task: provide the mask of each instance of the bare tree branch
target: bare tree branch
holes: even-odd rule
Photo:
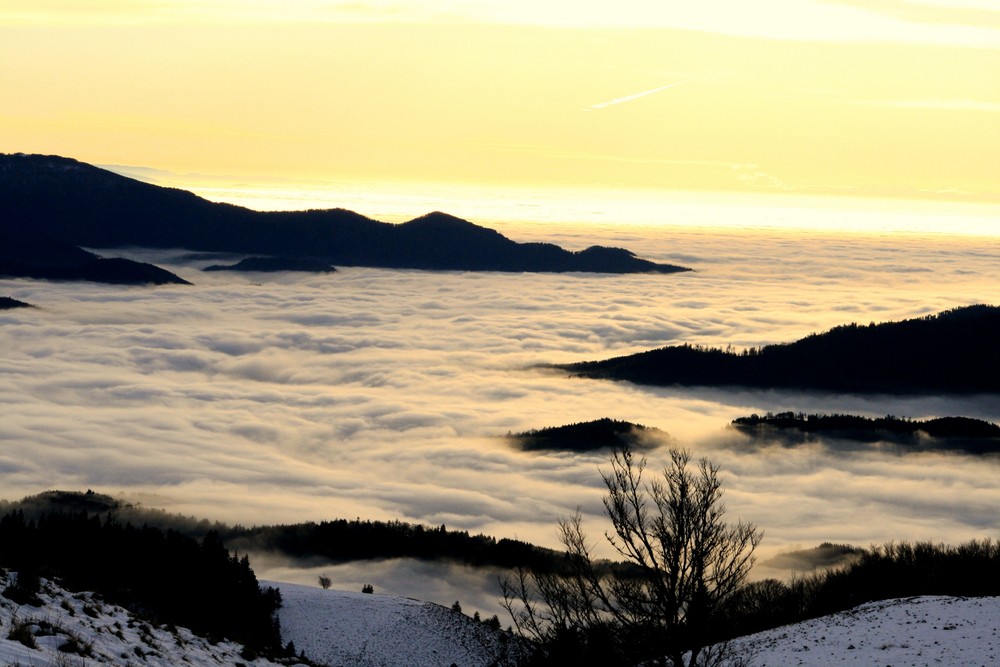
[[[567,553],[563,570],[547,573],[518,571],[516,578],[502,583],[503,603],[520,632],[543,645],[567,633],[611,637],[623,659],[686,667],[722,664],[725,645],[706,650],[725,605],[738,593],[755,561],[753,554],[763,534],[751,523],[726,524],[719,468],[703,458],[693,465],[689,452],[673,448],[660,477],[645,480],[646,458],[636,459],[627,448],[613,454],[609,469],[600,472],[607,490],[603,503],[612,528],[604,533],[610,545],[625,559],[625,566],[597,565],[583,529],[581,512],[559,521],[559,538]]]

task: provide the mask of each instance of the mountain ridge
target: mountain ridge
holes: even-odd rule
[[[189,282],[166,270],[151,264],[118,257],[103,257],[71,244],[48,238],[39,238],[13,231],[0,236],[0,276],[63,281],[84,281],[131,285],[161,285],[174,284],[189,285]]]
[[[210,202],[184,190],[150,184],[66,157],[0,153],[0,233],[8,234],[30,230],[36,236],[90,248],[135,247],[173,248],[323,261],[335,265],[410,269],[527,272],[672,273],[691,269],[642,259],[627,250],[595,247],[575,253],[549,243],[517,243],[496,231],[441,212],[434,212],[397,225],[375,220],[341,208],[287,212],[261,212],[230,204]]]
[[[584,377],[619,380],[654,386],[728,386],[894,394],[946,392],[959,393],[1000,393],[1000,350],[994,342],[1000,337],[1000,307],[980,304],[951,309],[934,315],[894,322],[844,325],[788,343],[773,344],[740,352],[686,345],[676,345],[598,361],[588,361],[550,366]]]

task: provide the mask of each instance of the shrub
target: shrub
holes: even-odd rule
[[[85,657],[89,657],[93,655],[92,645],[83,641],[81,638],[71,634],[63,643],[58,646],[58,650],[63,653],[70,653],[79,655]]]
[[[41,606],[43,603],[37,594],[41,591],[41,581],[38,574],[29,570],[19,572],[14,582],[8,585],[3,592],[3,596],[20,605]]]
[[[16,641],[29,648],[37,650],[38,646],[35,637],[29,624],[22,621],[13,624],[8,634],[8,640]]]

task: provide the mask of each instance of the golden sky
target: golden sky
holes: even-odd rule
[[[1000,201],[1000,0],[614,0],[353,0],[4,0],[0,6],[0,150],[60,154],[99,164],[145,166],[177,172],[263,177],[711,190],[754,190]]]

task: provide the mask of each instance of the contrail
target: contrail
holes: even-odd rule
[[[685,80],[674,82],[652,89],[621,97],[607,101],[591,105],[587,110],[598,110],[610,106],[632,101],[685,83]]]

